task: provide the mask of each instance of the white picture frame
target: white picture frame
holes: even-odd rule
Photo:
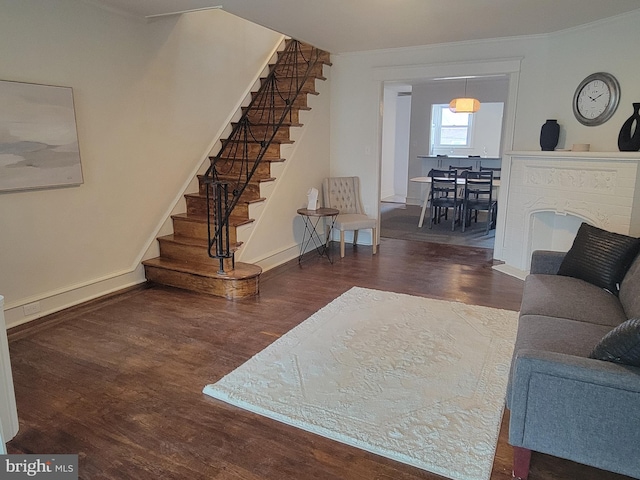
[[[55,86],[0,80],[0,193],[6,192],[80,185],[83,181],[74,105],[73,92],[70,87]]]

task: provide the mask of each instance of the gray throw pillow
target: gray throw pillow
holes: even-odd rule
[[[640,250],[640,239],[604,230],[582,222],[571,248],[561,263],[558,274],[578,278],[605,289],[618,296],[619,286],[627,271]]]
[[[588,357],[592,358],[622,364],[633,366],[640,366],[640,318],[633,318],[624,322],[605,335],[595,347]]]

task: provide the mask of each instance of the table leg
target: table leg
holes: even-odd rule
[[[323,242],[317,230],[317,227],[321,219],[327,217],[315,217],[315,221],[310,217],[306,216],[302,216],[305,228],[303,232],[303,238],[300,247],[300,253],[298,259],[299,264],[311,241],[314,245],[314,247],[320,256],[326,256],[330,263],[333,263],[333,259],[331,258],[329,246],[329,238],[335,222],[335,216],[332,216],[330,225],[325,228],[326,236]]]
[[[423,203],[420,217],[418,225],[420,229],[423,225],[426,210],[429,200],[430,192],[428,192]]]

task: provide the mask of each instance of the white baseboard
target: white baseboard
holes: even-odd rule
[[[81,284],[68,286],[63,290],[48,292],[38,296],[25,299],[21,299],[19,303],[5,304],[5,319],[7,328],[14,327],[62,310],[131,286],[137,285],[145,282],[144,267],[140,264],[136,269],[129,271],[116,272],[108,276]],[[38,311],[31,314],[25,312],[24,306],[29,306]]]
[[[261,267],[264,272],[283,264],[291,260],[298,258],[300,251],[300,246],[296,244],[278,251],[270,252],[260,259],[254,259],[246,262],[255,264]],[[242,261],[245,262],[244,258]]]
[[[501,272],[520,279],[524,280],[528,274],[528,272],[506,264],[499,264],[501,265],[496,265],[491,268]]]

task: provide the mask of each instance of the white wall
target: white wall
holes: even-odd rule
[[[383,109],[382,130],[381,159],[381,185],[380,198],[384,199],[395,195],[395,190],[394,186],[395,180],[396,142],[397,107],[398,93],[396,88],[385,87],[383,95]]]
[[[366,205],[373,206],[379,194],[380,124],[380,102],[383,81],[408,81],[425,72],[456,76],[484,72],[471,70],[480,66],[520,63],[519,72],[511,74],[510,95],[514,94],[515,105],[507,115],[515,114],[514,129],[503,137],[506,149],[539,150],[540,127],[547,118],[557,118],[562,127],[561,140],[569,146],[574,143],[590,143],[595,151],[617,151],[617,134],[623,122],[631,113],[630,103],[640,98],[640,63],[632,61],[629,48],[640,43],[639,12],[552,35],[526,37],[338,55],[333,56],[331,136],[331,175],[361,175],[363,200]],[[583,78],[596,71],[607,71],[618,77],[622,90],[621,106],[609,122],[599,127],[585,127],[573,117],[571,104],[574,90]]]
[[[398,96],[396,107],[395,161],[394,180],[394,192],[397,196],[406,198],[408,193],[408,188],[407,181],[409,165],[410,131],[412,96]]]
[[[7,325],[11,326],[34,317],[145,280],[139,262],[147,247],[155,242],[155,233],[205,155],[282,36],[218,10],[167,18],[147,23],[106,11],[78,0],[0,0],[0,79],[73,87],[84,181],[81,187],[0,194],[0,293],[5,296]],[[41,314],[25,317],[21,305],[39,301]]]
[[[468,155],[477,155],[489,157],[500,157],[501,138],[504,104],[499,102],[485,102],[481,105],[481,109],[475,115],[473,131],[472,147],[469,151]]]

